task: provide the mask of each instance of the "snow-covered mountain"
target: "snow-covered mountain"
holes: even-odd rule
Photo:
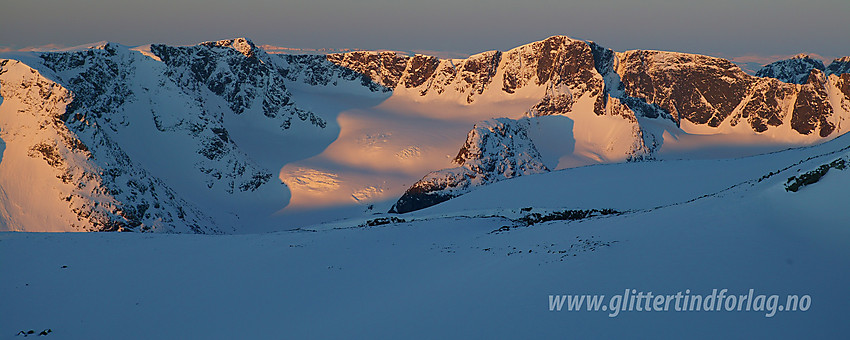
[[[342,217],[393,210],[401,213],[422,208],[504,179],[591,164],[659,159],[737,157],[825,141],[845,133],[850,112],[850,81],[845,58],[805,73],[786,64],[773,67],[772,78],[750,76],[726,60],[698,55],[656,51],[614,52],[595,43],[556,36],[506,51],[489,51],[461,59],[362,51],[322,55],[269,54],[245,38],[200,43],[194,46],[149,45],[132,48],[112,43],[74,51],[11,53],[0,56],[0,138],[5,148],[0,164],[0,227],[4,230],[115,230],[218,233],[282,230]]]
[[[632,51],[616,53],[592,43],[581,42],[562,37],[555,37],[525,46],[504,53],[505,59],[525,61],[525,77],[514,76],[517,65],[506,63],[502,91],[510,93],[519,85],[527,84],[536,71],[537,85],[545,84],[546,90],[541,100],[527,112],[530,117],[558,114],[575,119],[586,113],[594,113],[599,119],[590,118],[593,123],[579,122],[593,127],[586,143],[598,143],[588,148],[590,153],[605,154],[598,161],[613,161],[653,159],[666,144],[679,142],[679,137],[671,141],[664,134],[701,135],[723,135],[726,140],[743,139],[803,144],[843,133],[838,131],[842,122],[850,116],[847,92],[840,87],[844,84],[841,77],[826,77],[820,70],[811,71],[803,85],[790,84],[773,79],[750,76],[727,60],[699,55],[654,51]],[[494,174],[469,173],[455,169],[430,173],[408,190],[395,206],[409,206],[410,202],[439,202],[468,190],[469,176],[499,177]],[[601,127],[602,116],[622,118],[616,122],[606,121]],[[656,124],[675,123],[676,127],[666,126],[659,130]],[[569,138],[560,138],[555,144],[568,142]],[[543,73],[538,70],[554,70],[554,73]],[[617,132],[612,133],[615,126],[620,126]]]
[[[805,84],[811,71],[816,69],[824,72],[826,69],[822,61],[813,58],[806,54],[799,54],[789,59],[781,60],[766,65],[756,72],[756,76],[761,77],[768,77],[777,79],[787,83],[800,84]]]
[[[5,148],[0,166],[0,192],[3,202],[0,212],[5,227],[14,230],[145,231],[220,232],[217,223],[191,204],[179,198],[172,189],[131,160],[116,141],[104,130],[109,128],[73,110],[82,106],[84,92],[79,90],[75,95],[21,62],[13,60],[1,60],[3,78],[0,87],[4,99],[3,132]],[[121,85],[100,82],[108,79],[100,78],[94,82],[84,84],[92,87]],[[105,107],[122,97],[113,97],[99,102]],[[96,77],[97,70],[82,77]],[[101,51],[92,51],[93,56]]]
[[[238,39],[184,47],[150,46],[149,56],[112,43],[77,52],[44,53],[24,56],[21,61],[6,59],[2,61],[3,135],[7,150],[2,163],[3,221],[8,230],[30,230],[34,224],[46,230],[141,230],[212,232],[233,231],[237,216],[227,217],[213,206],[227,206],[245,209],[222,209],[227,213],[244,213],[256,209],[250,205],[268,205],[267,200],[286,200],[285,192],[279,189],[279,182],[270,183],[273,173],[250,158],[245,149],[251,145],[236,146],[232,136],[254,127],[281,134],[293,126],[305,129],[321,130],[328,124],[311,112],[298,109],[292,102],[277,68],[260,60],[265,56],[246,40]],[[44,185],[45,190],[32,190],[31,185]]]

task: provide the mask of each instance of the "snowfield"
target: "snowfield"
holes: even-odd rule
[[[822,145],[747,158],[707,161],[668,161],[589,166],[501,182],[420,212],[398,216],[407,220],[368,227],[363,220],[346,220],[286,232],[246,235],[177,235],[125,233],[0,233],[0,338],[14,339],[17,331],[51,329],[51,339],[122,338],[498,338],[531,337],[841,338],[850,330],[845,321],[850,282],[850,231],[846,203],[850,197],[850,171],[835,169],[796,192],[785,191],[786,180],[838,159],[850,159],[848,135]],[[729,289],[730,294],[807,294],[812,298],[808,311],[778,312],[770,318],[762,312],[647,312],[625,311],[612,319],[607,312],[549,311],[549,294],[621,294],[626,288],[671,295],[685,290],[708,295],[713,288]],[[614,208],[625,213],[591,217],[575,221],[551,221],[526,226],[518,222],[522,215],[562,209]]]

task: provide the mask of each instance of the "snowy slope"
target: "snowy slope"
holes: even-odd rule
[[[678,204],[697,197],[729,191],[732,186],[739,186],[745,189],[770,178],[772,183],[785,185],[783,181],[842,157],[846,158],[850,149],[850,136],[844,136],[817,146],[791,149],[783,151],[742,158],[707,160],[667,160],[655,162],[625,163],[587,166],[520,178],[491,185],[420,212],[424,215],[441,214],[461,210],[514,209],[522,207],[531,207],[544,210],[565,207],[576,209],[614,209],[620,211],[639,211]],[[495,203],[487,197],[501,197]]]
[[[557,220],[525,226],[516,216],[544,211],[537,204],[527,213],[507,201],[505,210],[496,209],[506,197],[492,195],[483,201],[452,199],[453,209],[413,213],[408,221],[365,227],[359,221],[317,226],[300,231],[255,235],[185,235],[0,233],[0,257],[17,259],[0,262],[0,315],[0,338],[13,339],[18,331],[51,329],[51,337],[64,338],[328,338],[353,337],[386,338],[466,338],[545,337],[618,338],[635,336],[705,338],[842,338],[850,329],[842,318],[847,299],[850,230],[846,228],[850,170],[831,169],[819,181],[793,193],[785,190],[787,180],[839,159],[850,160],[850,141],[846,135],[826,144],[761,156],[727,160],[648,162],[592,166],[537,175],[501,182],[476,192],[524,181],[531,189],[513,192],[521,203],[552,198],[550,209],[572,209],[582,206],[545,186],[555,177],[589,168],[608,180],[571,182],[571,193],[616,193],[605,200],[590,199],[584,207],[603,205],[624,208],[658,207],[572,221]],[[625,311],[613,318],[608,311],[549,311],[549,294],[622,294],[625,288],[665,295],[688,291],[699,295],[726,288],[733,294],[809,294],[812,307],[806,311],[757,311],[647,312]],[[629,178],[671,183],[647,192],[640,186],[622,185]],[[482,205],[490,210],[484,214],[475,213]]]
[[[81,115],[72,115],[67,108],[71,99],[70,92],[23,63],[12,60],[2,60],[0,64],[0,89],[4,98],[0,113],[0,129],[5,146],[3,160],[0,164],[0,225],[7,230],[92,231],[126,231],[130,230],[172,232],[221,233],[220,227],[196,207],[178,197],[170,187],[132,161],[123,150],[100,125],[93,124]],[[79,123],[75,126],[68,126],[63,123],[71,119]]]

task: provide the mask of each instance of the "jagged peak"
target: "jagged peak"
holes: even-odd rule
[[[832,61],[834,63],[838,62],[843,63],[850,63],[850,56],[846,56],[838,58],[837,58]]]
[[[628,50],[622,53],[618,52],[616,53],[620,59],[627,59],[631,57],[648,58],[659,65],[668,65],[666,66],[680,65],[688,62],[699,61],[704,61],[727,62],[732,65],[732,63],[726,59],[722,58],[705,55],[682,52],[657,50],[641,49],[635,50]]]
[[[846,56],[834,59],[825,70],[829,74],[842,75],[840,74],[850,73],[850,56]]]
[[[103,49],[110,45],[111,44],[117,44],[105,40],[104,41],[94,42],[95,43],[85,44],[87,45],[87,49]]]
[[[378,55],[382,56],[386,55],[390,55],[402,57],[435,57],[439,59],[454,60],[463,60],[485,58],[489,58],[496,54],[505,52],[500,50],[488,50],[477,53],[461,58],[455,58],[441,57],[430,54],[382,49],[376,50],[355,50],[335,52],[328,54],[349,55]],[[554,35],[545,39],[524,44],[508,50],[508,52],[519,50],[532,46],[535,44],[556,42],[560,40],[565,43],[569,43],[582,40],[573,39],[565,35]]]
[[[401,51],[387,50],[357,50],[355,51],[350,51],[335,53],[330,53],[330,54],[353,55],[371,55],[386,56],[384,55],[393,56],[410,57],[412,54],[405,52]]]
[[[256,55],[260,50],[250,39],[242,37],[238,38],[203,42],[199,44],[200,46],[215,47],[223,47],[232,48],[237,51],[241,53],[247,57],[251,57]]]
[[[812,55],[805,53],[799,53],[787,59],[781,60],[765,65],[767,67],[773,65],[781,65],[785,64],[802,62],[811,65],[815,68],[820,70],[824,70],[825,68],[822,61],[820,59],[812,57]]]
[[[131,46],[124,45],[119,43],[107,41],[103,41],[94,42],[65,48],[36,48],[28,51],[39,53],[68,53],[83,52],[93,50],[99,50],[104,51],[111,55],[115,55],[118,51],[129,50]]]
[[[52,51],[71,52],[92,49],[104,49],[107,45],[112,44],[118,44],[103,40],[101,41],[93,42],[79,45],[70,47],[53,50],[49,50]]]
[[[471,55],[467,58],[469,60],[473,60],[485,58],[489,58],[499,53],[501,53],[501,51],[495,50],[489,50],[491,51],[486,51]]]
[[[802,52],[804,53],[799,53],[795,55],[788,59],[810,59],[814,60],[818,58],[816,58],[812,57],[812,55]]]
[[[686,52],[670,51],[661,50],[645,49],[636,49],[634,50],[628,50],[621,53],[626,55],[631,54],[647,54],[656,55],[664,57],[668,57],[675,56],[693,58],[700,58],[718,60],[728,60],[723,58],[700,54],[690,53]]]
[[[532,42],[518,46],[509,50],[508,52],[512,52],[529,48],[537,44],[554,43],[560,43],[567,44],[576,41],[580,40],[573,39],[568,36],[564,35],[554,35],[542,40]],[[482,53],[487,53],[486,51]]]
[[[559,40],[572,41],[578,41],[566,35],[552,35],[552,36],[545,38],[547,39],[542,40],[542,42]]]
[[[811,69],[807,77],[806,76],[805,84],[811,84],[815,85],[820,86],[826,82],[826,75],[823,71],[816,69],[812,68],[814,69]]]
[[[706,66],[733,71],[741,69],[739,67],[727,59],[723,58],[699,54],[672,51],[650,50],[629,50],[621,53],[616,52],[617,58],[622,62],[636,62],[651,61],[654,68],[663,69],[673,69],[688,68],[697,65]]]
[[[130,47],[119,43],[103,40],[103,41],[94,42],[70,47],[62,48],[57,48],[35,49],[32,51],[39,52],[76,52],[94,49],[101,50],[109,50],[126,49]]]
[[[809,54],[804,53],[800,53],[788,59],[780,60],[766,65],[756,72],[756,77],[765,77],[774,78],[787,83],[804,84],[808,82],[809,76],[812,70],[825,71],[826,69],[821,60],[812,58]]]
[[[96,49],[103,50],[111,54],[115,53],[119,50],[127,50],[131,47],[125,45],[113,42],[105,41],[89,48],[91,49]]]

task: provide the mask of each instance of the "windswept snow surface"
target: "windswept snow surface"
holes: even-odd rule
[[[843,338],[850,330],[845,321],[850,282],[850,231],[846,203],[850,198],[850,169],[831,169],[817,181],[794,192],[785,191],[787,181],[836,160],[850,161],[850,135],[817,146],[731,160],[669,161],[589,166],[504,181],[428,209],[404,215],[405,220],[366,228],[367,221],[355,219],[311,226],[296,231],[249,235],[158,235],[130,233],[0,233],[0,339],[15,339],[18,331],[51,329],[51,338],[68,339],[113,338],[513,338],[542,337],[599,338]],[[806,311],[778,311],[770,318],[763,311],[621,312],[614,318],[604,311],[549,311],[549,295],[603,294],[609,297],[627,289],[671,295],[678,292],[707,295],[714,289],[729,289],[727,295],[766,294],[811,296],[811,307]],[[624,213],[571,221],[552,221],[525,226],[517,223],[519,215],[563,209],[596,209],[613,208]]]

